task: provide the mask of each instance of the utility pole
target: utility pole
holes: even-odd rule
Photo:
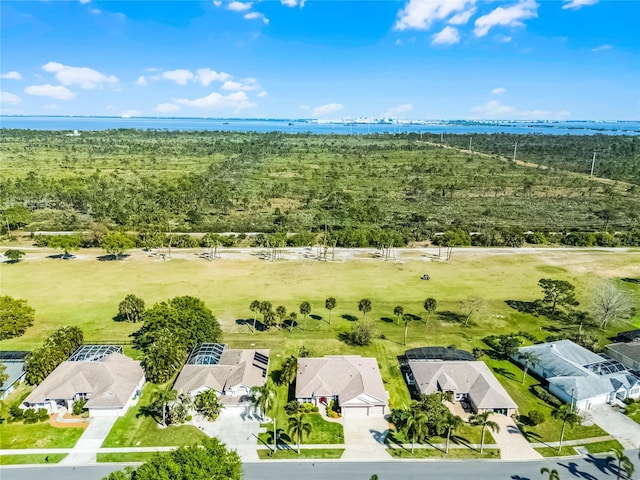
[[[469,151],[472,152],[472,137],[470,137],[469,142]]]
[[[441,145],[443,142],[443,133],[441,133],[440,140]]]
[[[517,147],[518,143],[516,142],[514,146],[513,160],[514,164],[516,161]]]
[[[593,177],[594,168],[595,164],[596,157],[596,153],[594,150],[593,156],[591,168],[590,177]]]

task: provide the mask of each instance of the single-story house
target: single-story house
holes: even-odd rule
[[[193,397],[204,390],[211,389],[216,392],[220,400],[226,407],[237,406],[245,408],[250,401],[250,391],[252,387],[261,386],[266,383],[269,364],[269,349],[258,350],[250,349],[228,349],[222,344],[203,344],[194,350],[176,380],[174,387],[179,394],[187,393]]]
[[[0,363],[4,365],[5,369],[5,372],[8,376],[7,380],[0,386],[0,400],[5,399],[25,377],[26,373],[24,369],[26,356],[31,352],[25,351],[4,351],[0,353]]]
[[[295,397],[300,402],[308,402],[318,405],[326,405],[332,400],[336,400],[344,417],[378,415],[387,413],[389,396],[384,386],[376,358],[370,358],[354,356],[327,356],[320,358],[299,358],[296,379]]]
[[[71,410],[75,401],[82,399],[87,399],[85,406],[91,416],[123,416],[129,407],[137,403],[145,378],[144,372],[139,362],[133,360],[118,352],[113,352],[96,359],[75,361],[68,360],[62,363],[23,401],[22,408],[45,408],[51,413],[58,413],[61,408]]]
[[[640,397],[640,377],[616,360],[600,356],[569,340],[539,344],[520,348],[518,352],[513,359],[523,365],[524,360],[520,358],[521,354],[529,352],[537,358],[536,362],[530,363],[529,370],[547,381],[549,392],[556,396],[566,403],[574,404],[578,409],[589,409],[593,406],[613,403],[617,400]]]
[[[630,369],[640,370],[640,341],[636,341],[631,343],[618,343],[607,345],[604,351],[610,357],[617,360]]]
[[[452,401],[468,403],[476,414],[488,411],[509,416],[515,414],[518,407],[492,373],[485,363],[480,361],[449,361],[427,360],[409,360],[409,367],[417,389],[420,394],[430,394],[438,392],[447,392],[452,394]]]

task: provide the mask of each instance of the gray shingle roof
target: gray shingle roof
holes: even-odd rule
[[[341,406],[350,403],[357,404],[388,405],[388,394],[384,387],[376,359],[357,356],[327,356],[322,358],[298,358],[298,367],[296,381],[296,398],[305,398],[323,396],[331,397],[337,394]]]
[[[43,403],[48,400],[72,400],[76,394],[86,393],[89,399],[86,404],[86,408],[97,408],[124,407],[127,402],[133,395],[137,386],[144,377],[144,373],[139,363],[119,353],[112,353],[96,362],[78,362],[66,361],[62,363],[25,399],[25,403],[30,404]]]
[[[458,393],[467,394],[478,408],[484,409],[501,408],[515,409],[517,406],[483,361],[410,361],[409,364],[420,393],[429,394],[445,390],[454,390]]]
[[[257,350],[225,349],[217,364],[188,364],[184,366],[175,383],[174,388],[180,393],[189,393],[204,387],[212,389],[221,394],[234,387],[241,385],[250,387],[263,385],[266,381],[266,372],[269,368],[254,364],[254,359],[256,352],[269,358],[269,350]]]
[[[560,341],[540,344],[519,348],[520,353],[531,352],[538,358],[538,365],[546,370],[545,377],[568,376],[583,376],[587,374],[583,366],[589,364],[603,361],[602,357],[569,340],[562,340]]]
[[[632,343],[619,343],[608,345],[606,347],[607,351],[611,351],[622,355],[636,362],[640,362],[640,342],[636,342]]]

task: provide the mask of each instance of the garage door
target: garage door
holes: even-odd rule
[[[368,417],[368,408],[364,407],[342,407],[342,413],[345,418],[351,418]]]

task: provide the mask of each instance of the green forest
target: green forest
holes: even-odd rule
[[[144,231],[179,232],[297,233],[308,239],[327,234],[341,246],[364,246],[386,241],[397,245],[436,239],[435,232],[450,232],[448,239],[457,238],[457,244],[469,243],[468,232],[480,232],[488,245],[498,237],[507,245],[510,232],[522,239],[526,232],[540,232],[541,237],[531,243],[544,243],[541,238],[589,235],[593,244],[636,244],[640,207],[640,136],[472,135],[472,152],[469,151],[470,135],[444,135],[426,134],[327,135],[270,133],[198,132],[119,130],[85,132],[74,138],[62,132],[2,129],[1,134],[0,207],[4,229],[84,231],[99,228],[139,233]],[[514,143],[518,143],[517,159],[537,165],[520,166],[512,162]],[[593,152],[598,154],[594,178],[589,177]],[[612,233],[624,236],[614,241]]]

